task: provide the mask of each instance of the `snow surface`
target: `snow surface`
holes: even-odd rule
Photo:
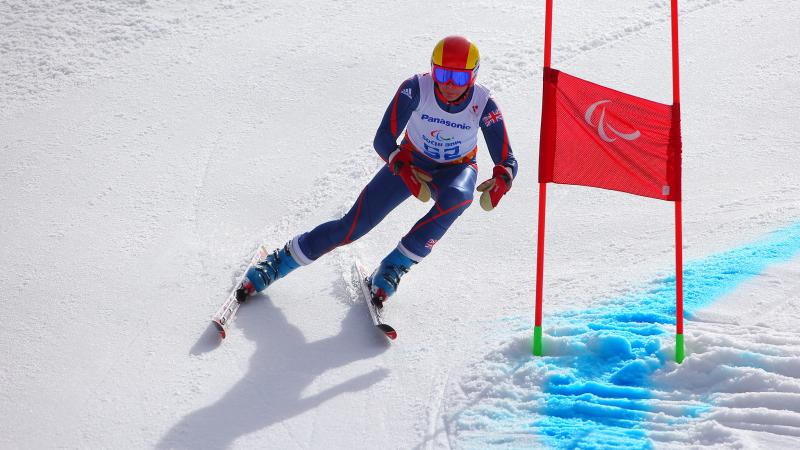
[[[686,0],[680,2],[684,168],[684,254],[686,259],[687,359],[674,364],[674,287],[673,210],[670,204],[613,192],[564,185],[549,188],[545,280],[545,358],[530,357],[535,275],[537,170],[544,2],[471,1],[428,4],[379,0],[190,2],[50,0],[0,2],[0,296],[0,448],[688,448],[800,448],[800,174],[797,169],[800,140],[800,4],[794,1]],[[389,312],[400,338],[389,346],[372,328],[349,280],[353,256],[373,267],[429,206],[407,201],[367,236],[282,280],[244,308],[222,345],[208,323],[259,244],[278,246],[294,235],[345,212],[381,163],[370,147],[376,126],[397,85],[410,74],[425,71],[433,43],[451,32],[468,35],[481,46],[481,78],[501,105],[520,168],[513,190],[493,213],[470,207],[428,258],[406,276]],[[555,9],[553,66],[602,84],[662,102],[671,102],[668,0],[633,2],[558,0]],[[479,155],[482,179],[491,172],[486,151]]]

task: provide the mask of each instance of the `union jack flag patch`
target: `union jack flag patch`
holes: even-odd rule
[[[502,113],[498,110],[500,109],[496,109],[489,113],[482,118],[484,125],[488,127],[489,126],[503,120]]]

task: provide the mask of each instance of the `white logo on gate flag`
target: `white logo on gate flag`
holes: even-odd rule
[[[633,141],[642,135],[638,129],[631,133],[623,133],[617,130],[609,123],[605,123],[605,107],[602,108],[598,122],[595,125],[592,121],[592,117],[596,109],[601,105],[610,102],[610,100],[601,100],[590,105],[585,114],[584,118],[587,124],[593,127],[597,127],[598,134],[605,142],[612,142],[616,140],[616,137],[612,137],[606,132],[606,128],[608,128],[612,134],[628,141]]]

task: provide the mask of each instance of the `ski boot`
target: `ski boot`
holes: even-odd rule
[[[382,260],[379,266],[375,271],[370,278],[370,288],[372,295],[372,302],[380,309],[388,298],[395,293],[402,276],[409,271],[410,267],[416,262],[407,257],[396,248]]]
[[[283,277],[301,265],[293,258],[290,252],[290,245],[288,242],[281,250],[276,249],[263,260],[259,261],[251,267],[248,270],[242,284],[236,291],[236,297],[239,302],[244,302],[249,295],[262,291],[278,279]]]

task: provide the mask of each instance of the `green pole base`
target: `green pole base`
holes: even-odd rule
[[[685,355],[684,338],[684,334],[676,334],[676,342],[675,361],[679,364],[683,362]]]
[[[533,355],[538,356],[543,356],[542,347],[542,326],[535,326],[534,328],[533,351]]]

